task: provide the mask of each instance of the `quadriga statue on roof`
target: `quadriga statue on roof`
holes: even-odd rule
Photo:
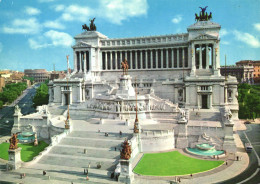
[[[85,30],[90,31],[96,31],[96,27],[94,23],[95,19],[94,17],[93,19],[89,19],[90,23],[89,28],[86,24],[82,25],[82,30],[84,30],[87,31]]]
[[[204,7],[206,8],[199,7],[201,10],[200,15],[199,13],[199,17],[197,13],[195,13],[195,20],[198,21],[207,21],[211,19],[212,19],[212,13],[210,12],[209,16],[207,12],[206,11],[206,10],[208,6]]]

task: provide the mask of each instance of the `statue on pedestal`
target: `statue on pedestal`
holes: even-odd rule
[[[123,75],[127,75],[127,73],[129,66],[127,61],[125,58],[125,60],[121,62],[121,67],[123,70]]]
[[[131,147],[129,144],[127,139],[126,138],[123,144],[122,143],[122,148],[123,148],[121,152],[120,153],[120,158],[122,159],[129,160],[131,157],[131,152],[132,154]]]
[[[18,143],[19,139],[18,141],[17,136],[19,134],[15,133],[17,134],[13,134],[12,136],[9,140],[10,144],[9,148],[10,150],[14,150],[18,148]]]

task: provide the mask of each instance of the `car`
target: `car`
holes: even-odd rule
[[[251,124],[251,122],[249,121],[245,121],[244,124]]]

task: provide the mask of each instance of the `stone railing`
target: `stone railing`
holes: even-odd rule
[[[122,39],[114,39],[102,40],[100,41],[102,46],[105,47],[109,47],[128,46],[136,46],[140,45],[157,44],[162,44],[173,43],[184,42],[188,40],[188,34],[177,34],[173,35],[158,36],[146,37],[142,37]]]

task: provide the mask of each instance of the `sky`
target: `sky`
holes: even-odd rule
[[[199,7],[203,7],[208,6],[207,12],[212,12],[213,17],[212,21],[221,24],[221,29],[220,54],[221,66],[225,64],[225,53],[227,57],[227,64],[231,65],[240,60],[260,60],[260,0],[72,0],[0,0],[0,70],[7,69],[22,71],[25,69],[45,69],[49,71],[53,70],[55,64],[55,70],[66,70],[66,55],[70,55],[71,62],[74,54],[71,47],[75,44],[73,37],[81,33],[83,24],[89,24],[89,19],[96,17],[95,23],[97,28],[97,31],[111,38],[120,38],[183,33],[187,33],[187,27],[195,23],[195,14],[200,12]]]

